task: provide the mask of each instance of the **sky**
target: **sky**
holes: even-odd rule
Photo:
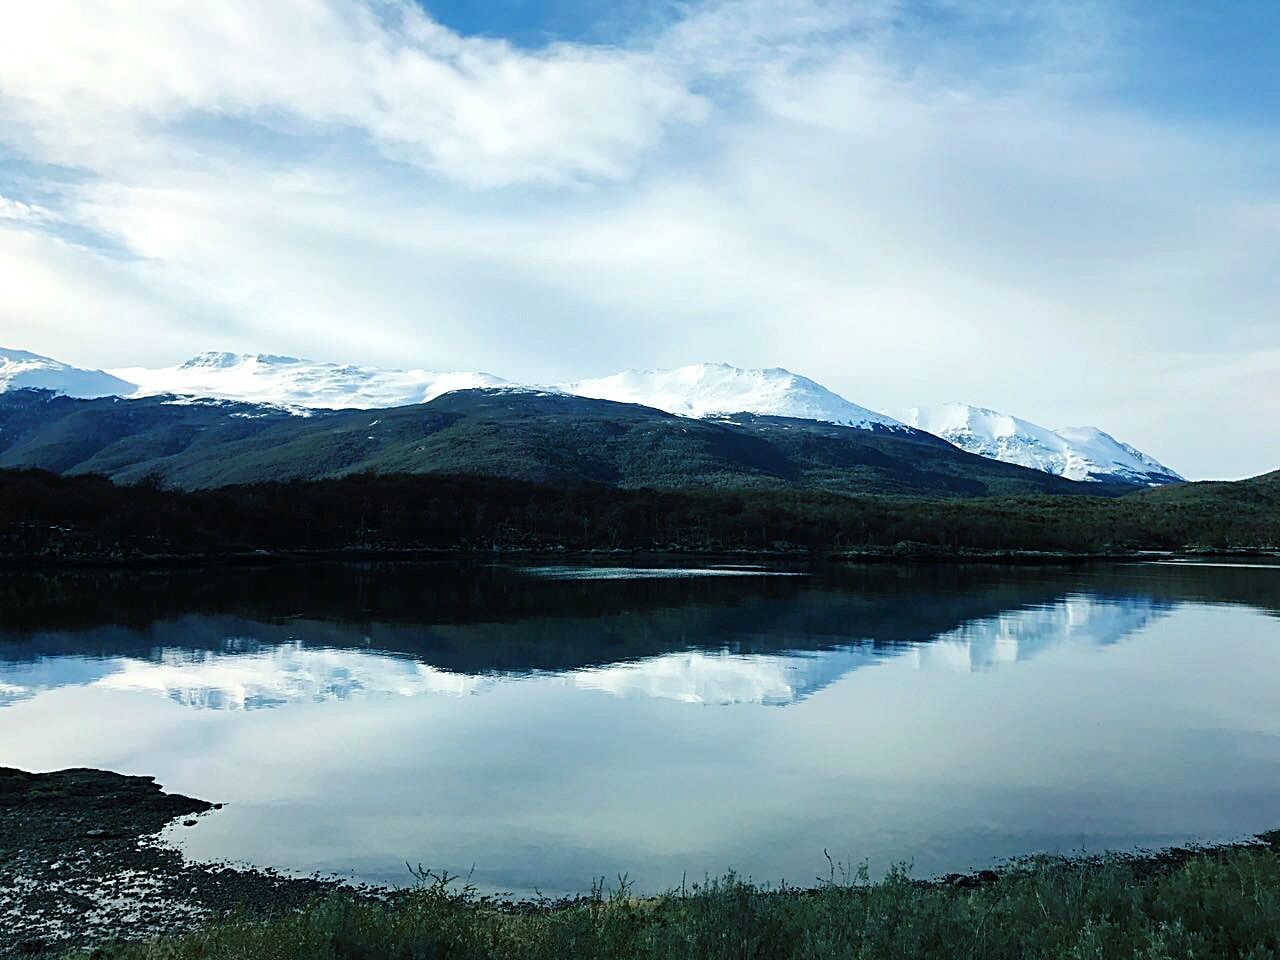
[[[276,353],[365,364],[487,371],[516,381],[547,382],[704,361],[792,369],[874,410],[958,400],[1002,410],[1051,427],[1096,424],[1194,478],[1237,478],[1280,468],[1280,4],[1062,0],[696,0],[692,2],[261,0],[49,0],[12,6],[0,41],[0,343],[90,368],[172,364],[203,350]]]

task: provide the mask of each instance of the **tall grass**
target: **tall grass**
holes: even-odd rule
[[[1252,960],[1280,957],[1280,856],[1274,847],[1200,852],[1178,863],[1158,864],[1118,857],[1072,860],[1041,858],[1015,863],[983,882],[922,884],[898,868],[881,881],[870,882],[865,871],[838,877],[814,890],[770,889],[733,876],[649,898],[633,898],[624,885],[569,904],[511,908],[484,899],[446,878],[424,875],[420,888],[393,904],[360,903],[348,897],[332,897],[294,914],[270,920],[234,919],[182,938],[98,948],[91,956],[124,960],[249,960],[324,960],[413,960],[503,958],[546,960],[625,958],[744,960],[791,958],[798,960],[958,958],[988,960],[1050,958],[1246,958]]]

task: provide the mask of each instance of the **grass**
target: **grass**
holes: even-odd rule
[[[837,876],[814,890],[770,889],[733,876],[652,898],[631,897],[626,886],[570,903],[513,907],[486,900],[447,878],[424,875],[420,887],[395,904],[370,904],[342,896],[319,902],[299,913],[270,920],[230,919],[183,938],[105,947],[75,956],[124,960],[325,960],[467,960],[483,958],[627,960],[711,960],[957,958],[988,960],[1050,958],[1249,958],[1280,958],[1280,845],[1198,851],[1179,857],[1149,860],[1113,856],[1085,859],[1036,858],[1017,862],[979,881],[920,883],[899,869],[871,883],[865,871]]]

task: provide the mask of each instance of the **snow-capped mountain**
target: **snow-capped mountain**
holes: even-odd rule
[[[76,397],[89,398],[117,395],[126,395],[134,389],[133,384],[100,370],[81,369],[46,357],[20,350],[0,348],[0,392],[29,388],[46,389]]]
[[[565,392],[585,397],[645,405],[679,415],[698,418],[737,413],[745,413],[816,420],[854,427],[902,429],[903,425],[893,418],[873,411],[846,400],[812,380],[780,368],[760,369],[743,369],[720,363],[704,363],[663,370],[631,370],[604,377],[561,384],[557,387]]]
[[[389,369],[304,360],[292,357],[209,352],[176,366],[157,368],[136,367],[113,370],[112,374],[136,386],[128,395],[136,397],[170,393],[305,408],[383,408],[423,403],[452,390],[508,385],[506,381],[486,373],[429,371],[424,369]]]
[[[1055,431],[1004,413],[960,403],[948,403],[934,406],[910,408],[891,412],[901,421],[941,437],[969,452],[1080,481],[1118,480],[1136,484],[1157,485],[1184,480],[1176,472],[1133,447],[1119,441],[1095,427],[1068,428]]]
[[[742,413],[813,420],[864,429],[921,430],[940,436],[968,452],[1071,479],[1156,485],[1183,480],[1174,470],[1093,426],[1053,430],[997,411],[956,403],[878,413],[849,401],[812,380],[781,368],[743,369],[721,363],[704,363],[663,370],[633,370],[546,387],[529,387],[482,372],[443,372],[424,369],[390,369],[259,354],[203,353],[177,366],[84,370],[24,351],[0,349],[0,392],[32,386],[84,398],[116,395],[132,398],[165,394],[273,405],[301,413],[312,408],[385,408],[423,403],[452,391],[481,388],[554,391],[590,398],[644,405],[685,417],[706,418]]]

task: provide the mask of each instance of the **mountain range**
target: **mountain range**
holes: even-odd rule
[[[632,370],[604,377],[544,386],[519,384],[485,373],[387,369],[311,361],[282,356],[205,353],[173,367],[84,370],[28,352],[0,349],[0,391],[40,388],[71,398],[187,398],[187,404],[217,400],[245,404],[247,409],[224,409],[222,417],[276,421],[277,416],[307,418],[339,411],[391,410],[434,402],[459,391],[488,391],[493,395],[524,396],[528,405],[555,396],[638,406],[690,421],[762,433],[768,426],[758,419],[748,428],[745,418],[784,418],[793,422],[791,429],[821,436],[824,424],[882,435],[914,440],[918,449],[923,436],[934,435],[965,452],[1077,482],[1153,486],[1182,480],[1175,471],[1093,426],[1053,431],[1020,418],[961,404],[881,413],[849,401],[809,379],[780,368],[746,370],[723,364],[696,364],[668,370]],[[145,458],[133,457],[129,469],[142,469]],[[14,441],[0,446],[10,462]],[[13,465],[46,465],[19,458]],[[583,410],[565,402],[562,412]],[[838,469],[839,456],[826,466]]]
[[[1077,482],[970,454],[929,433],[904,426],[859,429],[813,420],[740,414],[695,420],[644,406],[547,391],[500,387],[451,391],[423,404],[368,410],[309,409],[304,416],[276,406],[166,395],[128,400],[112,397],[82,399],[31,389],[0,393],[0,468],[37,468],[62,474],[99,474],[127,483],[149,479],[187,489],[368,474],[440,474],[482,476],[552,484],[603,484],[624,488],[802,488],[845,493],[946,496],[1052,493],[1120,493],[1133,485]]]

